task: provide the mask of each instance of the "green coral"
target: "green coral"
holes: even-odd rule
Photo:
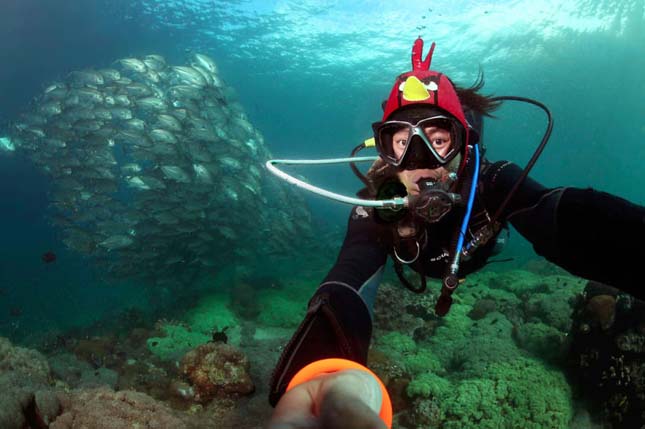
[[[573,414],[570,388],[561,372],[547,368],[537,360],[520,357],[510,361],[504,361],[490,364],[484,378],[460,380],[452,388],[449,381],[433,374],[425,374],[412,381],[408,387],[408,395],[413,396],[428,397],[433,396],[439,403],[445,417],[442,427],[447,429],[512,428],[522,427],[531,429],[546,428],[567,428]]]
[[[302,321],[306,312],[306,301],[291,299],[287,296],[279,291],[265,291],[259,295],[260,307],[262,309],[257,319],[259,323],[268,326],[286,328],[296,328]]]
[[[429,371],[436,373],[443,373],[443,367],[438,357],[430,349],[424,348],[419,348],[415,353],[404,355],[401,359],[403,366],[408,373],[412,375],[420,374]]]
[[[384,335],[378,339],[379,348],[385,352],[390,354],[394,353],[399,355],[416,351],[417,346],[412,338],[397,331],[393,331]]]
[[[469,333],[472,326],[473,322],[467,315],[471,308],[469,305],[453,304],[448,314],[441,319],[441,325],[437,327],[433,335],[429,341],[429,345],[437,354],[441,359],[441,355],[445,355],[446,349],[451,349],[453,345],[469,338]]]
[[[565,334],[553,327],[542,323],[527,323],[518,327],[516,337],[518,345],[531,353],[537,357],[550,361],[555,361],[562,357],[562,349],[561,345],[564,339]]]
[[[504,427],[504,417],[499,408],[498,403],[500,394],[496,389],[495,381],[484,379],[470,379],[462,382],[453,390],[448,392],[441,404],[446,419],[444,427],[450,429],[488,428],[493,429]],[[510,426],[512,427],[523,427],[521,426]]]
[[[407,386],[406,392],[409,397],[413,399],[418,397],[423,398],[434,398],[432,397],[442,398],[446,397],[451,387],[451,382],[448,380],[432,372],[426,372],[413,379]]]
[[[232,328],[238,325],[237,319],[233,312],[229,309],[228,304],[229,298],[223,294],[213,294],[202,298],[197,306],[186,313],[185,317],[187,322],[193,330],[210,336],[214,329],[221,330],[226,327]]]
[[[567,332],[570,328],[571,322],[572,304],[572,300],[575,296],[583,291],[585,284],[583,280],[571,277],[555,275],[543,278],[541,283],[537,287],[536,293],[532,294],[526,305],[529,320],[534,321],[541,321],[563,332]]]
[[[512,340],[512,325],[503,314],[493,311],[477,322],[467,322],[470,328],[464,332],[460,330],[461,324],[448,325],[433,338],[430,343],[432,349],[446,371],[464,378],[476,378],[485,373],[489,364],[505,359],[510,360],[522,355],[521,351]]]
[[[563,373],[532,357],[531,353],[542,359],[555,358],[560,348],[562,332],[570,313],[568,301],[579,286],[573,278],[562,276],[545,277],[519,270],[514,272],[482,275],[475,279],[476,285],[462,289],[447,316],[441,319],[432,336],[418,345],[409,337],[394,331],[377,339],[377,346],[394,360],[413,378],[406,388],[406,394],[413,401],[417,417],[429,410],[441,410],[433,413],[432,424],[418,427],[440,427],[445,429],[504,428],[568,428],[573,415],[571,392]],[[472,320],[468,315],[477,301],[484,298],[495,300],[497,310],[489,313],[479,320]]]
[[[166,334],[162,337],[152,337],[147,339],[147,346],[150,352],[163,360],[176,360],[181,358],[185,353],[198,346],[206,343],[210,340],[209,336],[198,332],[194,332],[189,330],[184,326],[172,324],[167,324],[162,327],[162,331]]]

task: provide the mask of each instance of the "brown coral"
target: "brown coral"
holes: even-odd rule
[[[14,346],[11,343],[7,338],[0,337],[0,373],[11,372],[21,373],[33,380],[44,383],[48,382],[50,377],[50,369],[46,359],[42,354],[35,350]]]
[[[588,300],[586,307],[586,311],[593,321],[598,322],[603,330],[605,330],[611,327],[614,321],[616,308],[616,297],[611,295],[606,295],[597,295]]]
[[[247,357],[238,349],[230,345],[221,343],[208,343],[200,346],[189,352],[183,357],[180,367],[180,372],[192,383],[195,393],[195,400],[202,402],[207,402],[216,397],[224,397],[249,394],[254,392],[254,385],[249,374],[249,362]]]
[[[161,403],[142,393],[130,391],[122,391],[116,392],[106,388],[75,391],[69,395],[65,395],[62,399],[64,412],[50,425],[50,429],[74,429],[89,428],[98,429],[131,428],[171,428],[182,429],[186,428],[184,422],[174,415],[172,410]]]

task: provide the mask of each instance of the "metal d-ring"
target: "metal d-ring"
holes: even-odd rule
[[[396,245],[393,249],[394,255],[398,261],[404,264],[408,265],[414,263],[418,258],[420,254],[420,247],[419,242],[415,239],[415,243],[417,247],[417,252],[414,258],[410,260],[407,261],[402,259],[398,254],[396,250]]]

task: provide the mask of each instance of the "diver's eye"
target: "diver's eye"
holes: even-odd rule
[[[447,145],[449,142],[449,140],[441,138],[435,138],[437,139],[433,139],[431,142],[434,147],[441,147]]]

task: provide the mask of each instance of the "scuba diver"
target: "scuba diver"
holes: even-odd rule
[[[283,351],[271,379],[270,402],[275,408],[269,429],[323,428],[383,428],[391,426],[392,410],[387,391],[377,376],[366,367],[372,327],[373,306],[379,282],[389,255],[402,284],[418,294],[426,289],[426,276],[443,281],[434,312],[441,317],[449,311],[453,294],[467,275],[482,268],[505,240],[509,221],[533,246],[536,253],[577,276],[611,285],[643,300],[645,293],[639,284],[640,264],[645,258],[645,208],[597,190],[562,187],[548,189],[527,176],[550,136],[552,123],[548,108],[539,102],[521,97],[491,97],[480,94],[484,79],[480,76],[471,88],[457,87],[445,74],[429,69],[435,43],[423,60],[423,39],[417,38],[412,48],[412,70],[398,76],[384,105],[382,120],[373,124],[374,137],[354,149],[351,158],[329,162],[347,161],[366,186],[354,199],[313,187],[277,169],[274,164],[315,163],[275,160],[267,162],[268,169],[289,182],[332,199],[355,205],[351,211],[346,236],[336,262],[308,304],[305,318]],[[505,160],[492,163],[484,159],[482,147],[483,116],[490,116],[503,100],[528,102],[546,111],[549,125],[540,144],[525,169]],[[354,157],[359,150],[373,145],[380,156],[368,158]],[[402,273],[406,266],[419,273],[420,281],[415,287]],[[353,162],[376,159],[365,176],[355,166]]]

